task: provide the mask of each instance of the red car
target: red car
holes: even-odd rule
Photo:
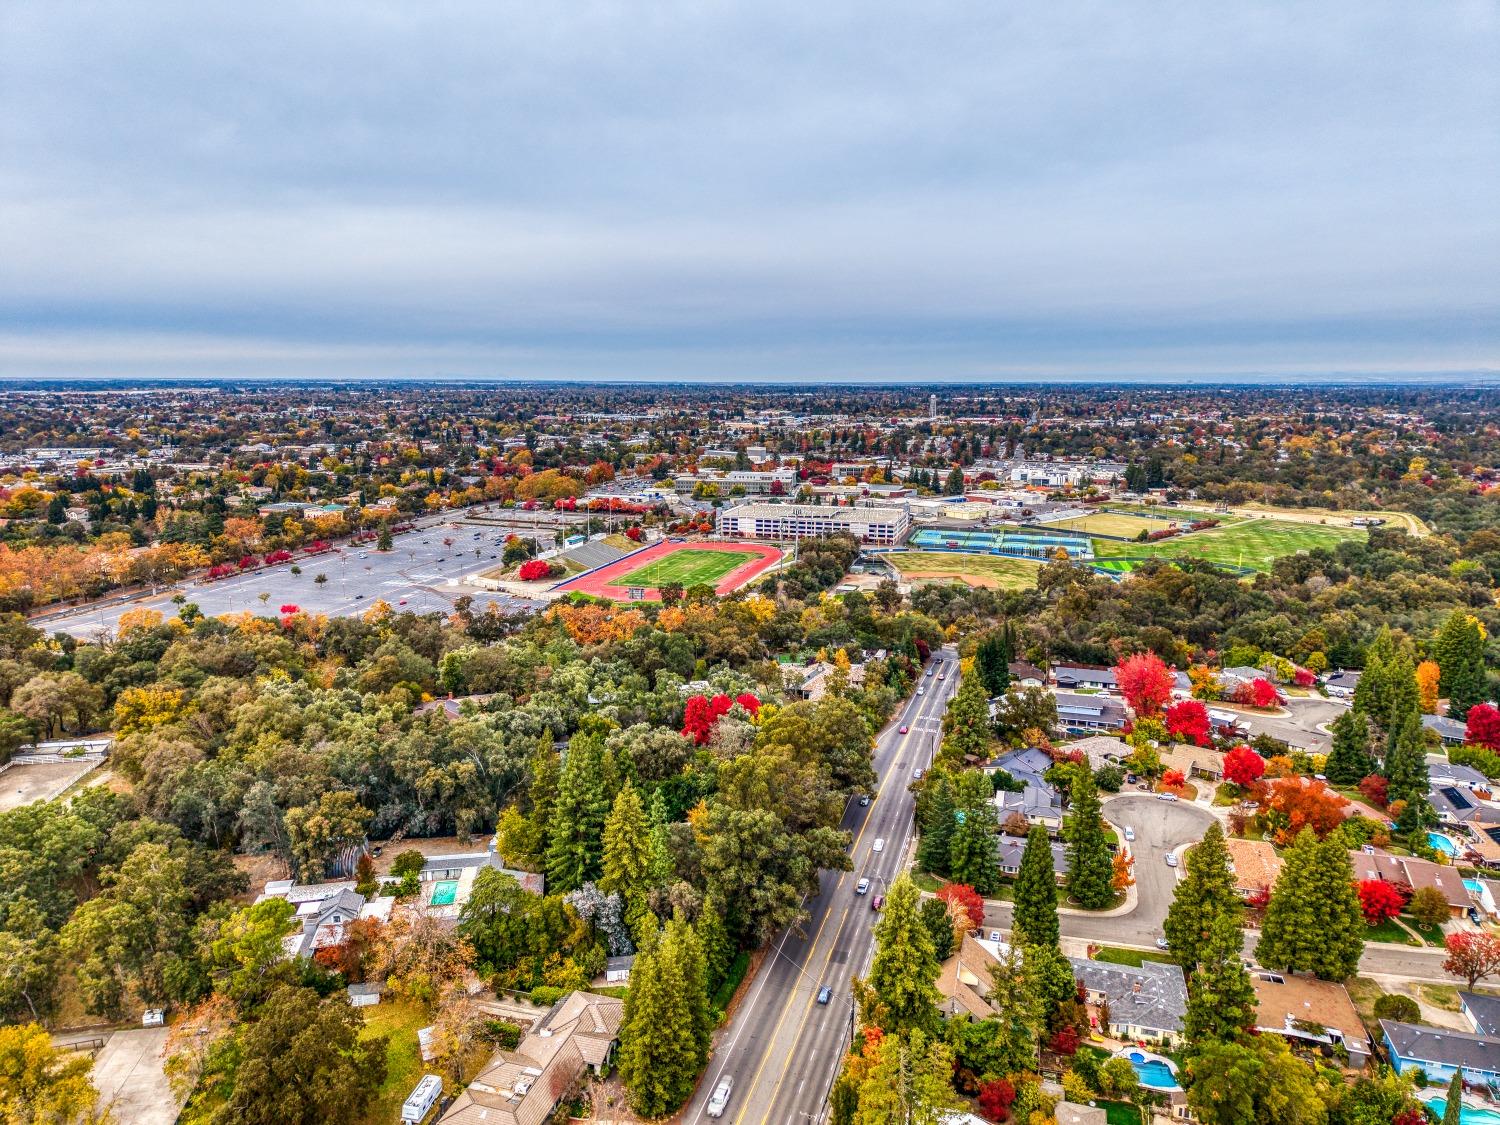
[[[902,725],[899,730],[899,733],[904,735],[908,733],[908,725]]]

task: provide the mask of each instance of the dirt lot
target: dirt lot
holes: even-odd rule
[[[99,765],[95,762],[64,762],[52,764],[13,765],[0,774],[0,813],[41,800],[52,800]]]

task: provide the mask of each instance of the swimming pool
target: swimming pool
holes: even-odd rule
[[[1490,1109],[1463,1105],[1460,1112],[1460,1119],[1461,1125],[1500,1125],[1500,1112]],[[1446,1107],[1445,1099],[1440,1096],[1427,1100],[1426,1104],[1432,1108],[1441,1119]]]
[[[1428,832],[1427,837],[1429,846],[1452,858],[1458,856],[1458,847],[1448,836],[1435,832]]]
[[[1135,1070],[1141,1085],[1149,1088],[1161,1090],[1173,1090],[1180,1089],[1172,1064],[1161,1056],[1148,1055],[1138,1050],[1130,1050],[1125,1056]]]
[[[429,899],[429,905],[436,906],[444,906],[453,904],[457,898],[458,880],[441,880],[434,883],[432,893]]]

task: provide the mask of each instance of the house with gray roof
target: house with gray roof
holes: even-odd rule
[[[1466,724],[1450,717],[1424,714],[1420,717],[1422,727],[1437,734],[1445,747],[1462,745],[1467,741]]]
[[[1492,784],[1483,773],[1471,766],[1451,763],[1444,759],[1436,762],[1429,757],[1428,766],[1429,784],[1435,787],[1450,786],[1470,790],[1477,789],[1492,789]]]
[[[1083,734],[1116,731],[1123,727],[1127,718],[1127,710],[1122,702],[1106,695],[1084,694],[1056,690],[1054,697],[1057,713],[1057,726],[1065,732]]]
[[[1099,1011],[1107,1004],[1110,1033],[1118,1038],[1160,1040],[1169,1044],[1177,1041],[1182,1034],[1188,999],[1185,978],[1181,968],[1174,964],[1146,961],[1138,967],[1070,957],[1075,977],[1084,987],[1088,1004]]]
[[[1477,1085],[1500,1083],[1500,1038],[1422,1025],[1380,1020],[1382,1038],[1394,1069],[1399,1073],[1421,1068],[1431,1084],[1445,1085],[1461,1067],[1467,1082]]]
[[[1353,695],[1361,675],[1359,671],[1339,670],[1324,677],[1322,684],[1328,695],[1337,699],[1350,699]]]
[[[1500,1037],[1500,997],[1478,994],[1466,991],[1459,991],[1460,1010],[1476,1034],[1489,1037]]]
[[[990,765],[996,769],[1002,769],[1023,786],[1019,791],[997,791],[993,798],[999,820],[1003,823],[1007,817],[1017,814],[1025,817],[1029,823],[1044,824],[1050,831],[1061,828],[1063,816],[1062,797],[1056,787],[1043,776],[1054,763],[1049,754],[1037,748],[1028,748],[1003,754]]]
[[[995,837],[997,863],[1002,875],[1012,878],[1018,875],[1027,840],[1023,837],[1012,836],[1001,833]],[[1054,878],[1060,883],[1066,879],[1067,866],[1065,845],[1061,841],[1051,840],[1050,846]]]
[[[1059,689],[1069,689],[1086,688],[1101,691],[1118,691],[1117,676],[1112,668],[1090,666],[1074,664],[1058,664],[1052,668],[1053,681]]]

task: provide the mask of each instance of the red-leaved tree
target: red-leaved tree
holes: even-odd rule
[[[1009,1117],[1009,1110],[1016,1097],[1014,1086],[1004,1078],[998,1078],[983,1085],[980,1089],[977,1101],[980,1110],[989,1121],[998,1123],[1007,1121]]]
[[[984,920],[984,902],[982,897],[970,884],[950,883],[942,887],[935,896],[947,905],[950,915],[956,917],[961,910],[970,923],[964,928],[971,930],[982,925]]]
[[[1186,783],[1186,778],[1183,772],[1179,770],[1171,769],[1165,771],[1162,777],[1162,788],[1170,791],[1183,788]]]
[[[1300,777],[1288,777],[1273,782],[1270,787],[1267,805],[1278,821],[1277,843],[1287,844],[1294,840],[1304,827],[1310,826],[1321,840],[1342,824],[1348,801],[1321,781],[1304,779]]]
[[[1250,789],[1266,772],[1266,761],[1254,750],[1247,745],[1240,745],[1231,750],[1223,759],[1223,768],[1225,779],[1244,789]]]
[[[519,578],[524,581],[534,581],[547,578],[550,573],[550,565],[546,560],[534,559],[522,564],[518,572]]]
[[[1059,1055],[1072,1055],[1076,1053],[1079,1043],[1079,1033],[1074,1027],[1063,1027],[1052,1035],[1049,1045],[1050,1050]]]
[[[1253,681],[1250,685],[1250,701],[1256,708],[1269,709],[1278,705],[1280,701],[1280,693],[1276,687],[1271,681],[1261,678]]]
[[[711,698],[696,694],[686,701],[682,734],[692,739],[696,745],[705,745],[710,739],[714,726],[720,718],[730,710],[734,702],[725,694],[720,693]]]
[[[1398,915],[1405,906],[1406,898],[1395,885],[1381,879],[1367,879],[1356,883],[1362,912],[1368,925],[1375,926]]]
[[[1445,940],[1448,956],[1443,965],[1444,971],[1466,981],[1470,989],[1474,988],[1479,980],[1500,971],[1500,938],[1484,933],[1460,933],[1448,935]]]
[[[1146,652],[1130,656],[1121,661],[1114,669],[1118,686],[1125,700],[1139,717],[1158,717],[1170,699],[1175,677],[1157,654]]]
[[[761,701],[753,694],[746,692],[735,697],[735,702],[741,706],[753,717],[757,716],[761,706]]]
[[[1465,737],[1468,743],[1483,746],[1490,750],[1500,752],[1500,709],[1489,703],[1480,703],[1471,707],[1468,713]]]
[[[1379,808],[1383,809],[1389,804],[1388,787],[1388,782],[1386,778],[1377,774],[1369,774],[1359,782],[1358,789],[1362,796],[1372,804]]]
[[[1182,700],[1168,707],[1165,714],[1165,722],[1168,735],[1178,741],[1186,741],[1205,748],[1211,743],[1212,728],[1207,709],[1202,702],[1195,700]]]

